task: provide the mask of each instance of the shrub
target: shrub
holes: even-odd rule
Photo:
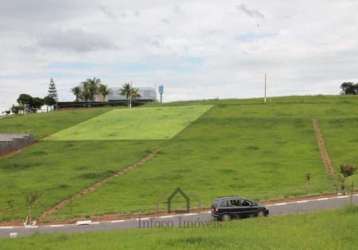
[[[349,164],[344,164],[340,166],[340,172],[344,177],[348,177],[353,175],[356,171],[357,169],[358,168],[354,166]]]

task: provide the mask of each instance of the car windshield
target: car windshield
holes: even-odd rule
[[[215,200],[212,205],[212,207],[216,208],[217,206],[218,208],[219,200]]]

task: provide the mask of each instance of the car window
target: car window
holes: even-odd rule
[[[250,206],[253,204],[251,202],[247,200],[243,200],[242,205],[243,206]]]
[[[241,203],[240,200],[230,200],[231,207],[232,206],[240,206]]]
[[[227,206],[227,201],[226,200],[222,200],[220,203],[220,207],[227,207],[228,205]]]

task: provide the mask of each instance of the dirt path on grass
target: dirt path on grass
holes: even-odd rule
[[[39,221],[45,221],[48,217],[64,207],[68,204],[75,200],[80,198],[87,194],[94,192],[99,188],[105,184],[110,181],[115,177],[121,176],[141,166],[146,162],[152,159],[159,153],[160,149],[155,149],[155,150],[137,162],[122,169],[116,172],[112,175],[105,178],[93,184],[77,193],[70,197],[60,202],[53,207],[52,207],[47,210],[39,217]]]
[[[334,177],[336,176],[336,172],[331,159],[327,150],[324,137],[321,131],[320,125],[318,120],[317,119],[313,119],[312,121],[316,139],[319,148],[321,159],[323,163],[327,173],[329,176]]]

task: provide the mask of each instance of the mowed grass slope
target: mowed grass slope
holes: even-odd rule
[[[76,125],[72,127],[54,134],[46,139],[63,141],[70,140],[75,141],[82,140],[162,140],[171,138],[212,107],[208,105],[195,105],[197,106],[169,107],[139,108],[130,110],[126,109],[116,109]]]
[[[0,133],[29,133],[33,135],[38,139],[48,136],[58,131],[75,125],[80,122],[84,121],[109,111],[114,108],[91,108],[89,109],[83,109],[69,110],[53,112],[22,115],[1,119],[0,124]]]
[[[0,194],[0,221],[8,220],[25,219],[27,212],[27,206],[25,202],[26,196],[31,193],[36,193],[40,195],[38,202],[34,205],[34,216],[40,215],[43,211],[84,188],[99,180],[111,175],[115,172],[126,166],[133,164],[150,153],[156,146],[159,142],[145,141],[134,141],[130,142],[126,141],[121,142],[117,141],[110,142],[106,141],[96,142],[92,141],[80,142],[42,142],[24,150],[21,154],[5,159],[0,160],[0,181],[1,185]]]
[[[58,250],[65,249],[103,249],[161,249],[165,250],[176,249],[180,250],[241,249],[310,249],[315,250],[356,249],[358,244],[358,211],[355,207],[349,209],[305,215],[297,215],[240,220],[227,223],[213,224],[209,226],[186,228],[136,229],[125,231],[100,232],[92,233],[36,235],[26,238],[0,240],[1,246],[5,249],[54,249]]]
[[[32,193],[37,193],[40,197],[34,207],[34,217],[40,215],[43,211],[93,183],[110,175],[124,167],[136,162],[150,153],[161,141],[144,141],[92,141],[60,142],[40,141],[32,146],[24,149],[18,154],[0,159],[0,221],[23,219],[27,216],[27,205],[25,201],[27,196]],[[86,109],[70,110],[6,118],[0,121],[0,133],[30,133],[40,139],[58,131],[72,126],[106,112],[113,110],[113,108],[96,108],[94,109]]]
[[[43,140],[31,147],[25,149],[19,154],[9,157],[0,160],[0,182],[3,187],[0,191],[0,221],[26,218],[27,213],[26,196],[32,193],[40,194],[40,198],[34,207],[34,215],[37,216],[60,201],[78,192],[82,189],[110,175],[124,167],[133,164],[152,152],[163,141],[157,140],[148,140],[148,138],[158,139],[157,135],[172,136],[172,133],[177,133],[211,106],[201,106],[196,107],[187,107],[183,108],[177,107],[165,108],[135,109],[125,112],[115,109],[104,114],[98,112],[111,109],[101,109],[90,114],[102,114],[87,121],[96,125],[90,129],[81,130],[82,135],[86,140],[57,141]],[[39,135],[43,135],[53,127],[58,128],[59,119],[65,119],[64,124],[69,124],[72,116],[86,117],[80,113],[70,111],[69,116],[63,115],[67,112],[56,112],[49,114],[50,118],[42,127],[36,127],[31,130]],[[108,140],[108,135],[102,133],[105,131],[130,136],[133,140]],[[128,122],[129,126],[116,126],[118,118],[121,124]],[[23,116],[18,118],[12,118],[20,123],[23,122]],[[96,126],[97,117],[101,123],[99,127]],[[42,116],[33,116],[34,119],[40,117],[43,124]],[[151,115],[148,115],[140,110],[148,111]],[[88,140],[92,137],[99,140]],[[86,127],[87,122],[81,123]],[[87,113],[88,109],[81,112]],[[157,123],[162,124],[158,128]],[[146,140],[138,140],[145,137]],[[159,112],[156,116],[154,111]],[[110,118],[114,116],[114,120]]]
[[[304,114],[298,112],[290,117],[277,115],[282,107],[274,106],[217,105],[186,129],[178,136],[162,145],[160,154],[143,167],[132,172],[121,178],[115,179],[99,190],[74,202],[71,207],[65,208],[57,213],[57,218],[64,218],[74,216],[83,216],[93,213],[97,214],[153,211],[157,209],[165,210],[167,197],[179,186],[192,198],[192,207],[208,207],[215,197],[227,195],[239,195],[255,199],[269,199],[333,191],[333,186],[331,181],[327,176],[319,156],[319,152],[315,140],[311,119]],[[310,183],[306,183],[306,173],[311,175]],[[122,190],[115,194],[116,190]]]

